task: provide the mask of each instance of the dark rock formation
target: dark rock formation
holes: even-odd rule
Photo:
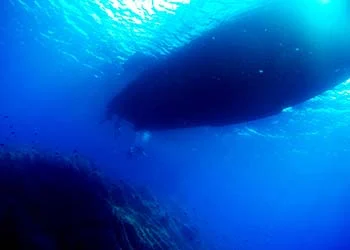
[[[122,181],[115,183],[106,180],[92,163],[77,155],[68,158],[57,154],[44,154],[32,151],[9,151],[1,148],[0,153],[0,249],[23,250],[102,250],[120,250],[156,250],[177,249],[185,250],[204,249],[199,240],[198,231],[169,216],[163,216],[167,213],[162,210],[155,198],[143,190],[138,190]]]

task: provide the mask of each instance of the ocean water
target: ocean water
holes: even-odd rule
[[[139,52],[156,57],[165,56],[222,22],[274,2],[267,0],[139,0],[88,0],[84,1],[54,0],[5,0],[0,5],[0,47],[1,55],[0,86],[0,143],[17,147],[31,147],[71,154],[74,150],[92,159],[103,167],[107,175],[133,183],[149,187],[156,196],[170,207],[177,206],[185,209],[212,249],[226,250],[237,249],[315,249],[319,250],[350,249],[350,127],[350,79],[300,105],[286,109],[279,115],[248,123],[216,128],[198,128],[160,132],[137,133],[124,124],[116,135],[112,123],[100,123],[106,104],[117,91],[128,83],[123,64],[135,53]],[[129,150],[135,143],[143,146],[145,153],[130,158]],[[321,8],[331,8],[334,1],[310,0]],[[148,63],[142,60],[131,65],[131,75],[137,73],[137,68]],[[328,22],[320,16],[314,16],[317,22]]]

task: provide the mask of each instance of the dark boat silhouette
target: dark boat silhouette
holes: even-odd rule
[[[133,124],[136,130],[159,130],[203,126],[220,126],[250,121],[277,114],[284,109],[301,103],[350,78],[350,21],[347,10],[347,1],[334,1],[324,5],[316,1],[295,1],[291,3],[286,2],[255,9],[235,19],[224,23],[204,34],[143,71],[110,101],[107,108],[108,117],[115,115]]]

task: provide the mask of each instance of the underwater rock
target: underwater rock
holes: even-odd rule
[[[348,1],[331,1],[327,4],[322,4],[322,1],[273,1],[265,6],[254,9],[207,32],[175,51],[164,59],[159,60],[141,73],[111,100],[107,108],[107,117],[115,115],[133,124],[136,130],[159,130],[201,126],[220,126],[250,121],[277,114],[284,109],[301,103],[339,84],[350,77],[350,19],[345,7]]]
[[[112,182],[102,177],[96,166],[80,156],[64,157],[56,153],[41,153],[33,151],[11,151],[4,149],[0,153],[0,249],[32,250],[75,250],[79,249],[90,250],[120,250],[160,250],[169,249],[186,250],[205,249],[199,242],[199,235],[195,235],[197,241],[190,240],[183,232],[185,223],[170,217],[165,220],[161,214],[165,213],[154,198],[144,190],[139,191],[135,188],[122,181]]]

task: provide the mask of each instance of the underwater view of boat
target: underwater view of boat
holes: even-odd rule
[[[0,250],[284,250],[350,250],[350,0],[161,0],[157,1],[101,0],[72,1],[68,0],[12,0],[3,2],[0,18],[0,46],[2,65],[0,74]],[[98,123],[101,118],[112,122]]]
[[[284,109],[301,103],[339,84],[350,77],[350,20],[346,14],[345,1],[340,1],[332,8],[332,17],[327,9],[320,8],[315,10],[313,1],[298,1],[291,3],[275,4],[256,9],[233,20],[224,22],[216,28],[204,33],[184,46],[145,69],[109,102],[107,109],[107,117],[115,115],[133,124],[135,130],[162,130],[202,126],[221,126],[251,121],[277,114]]]

